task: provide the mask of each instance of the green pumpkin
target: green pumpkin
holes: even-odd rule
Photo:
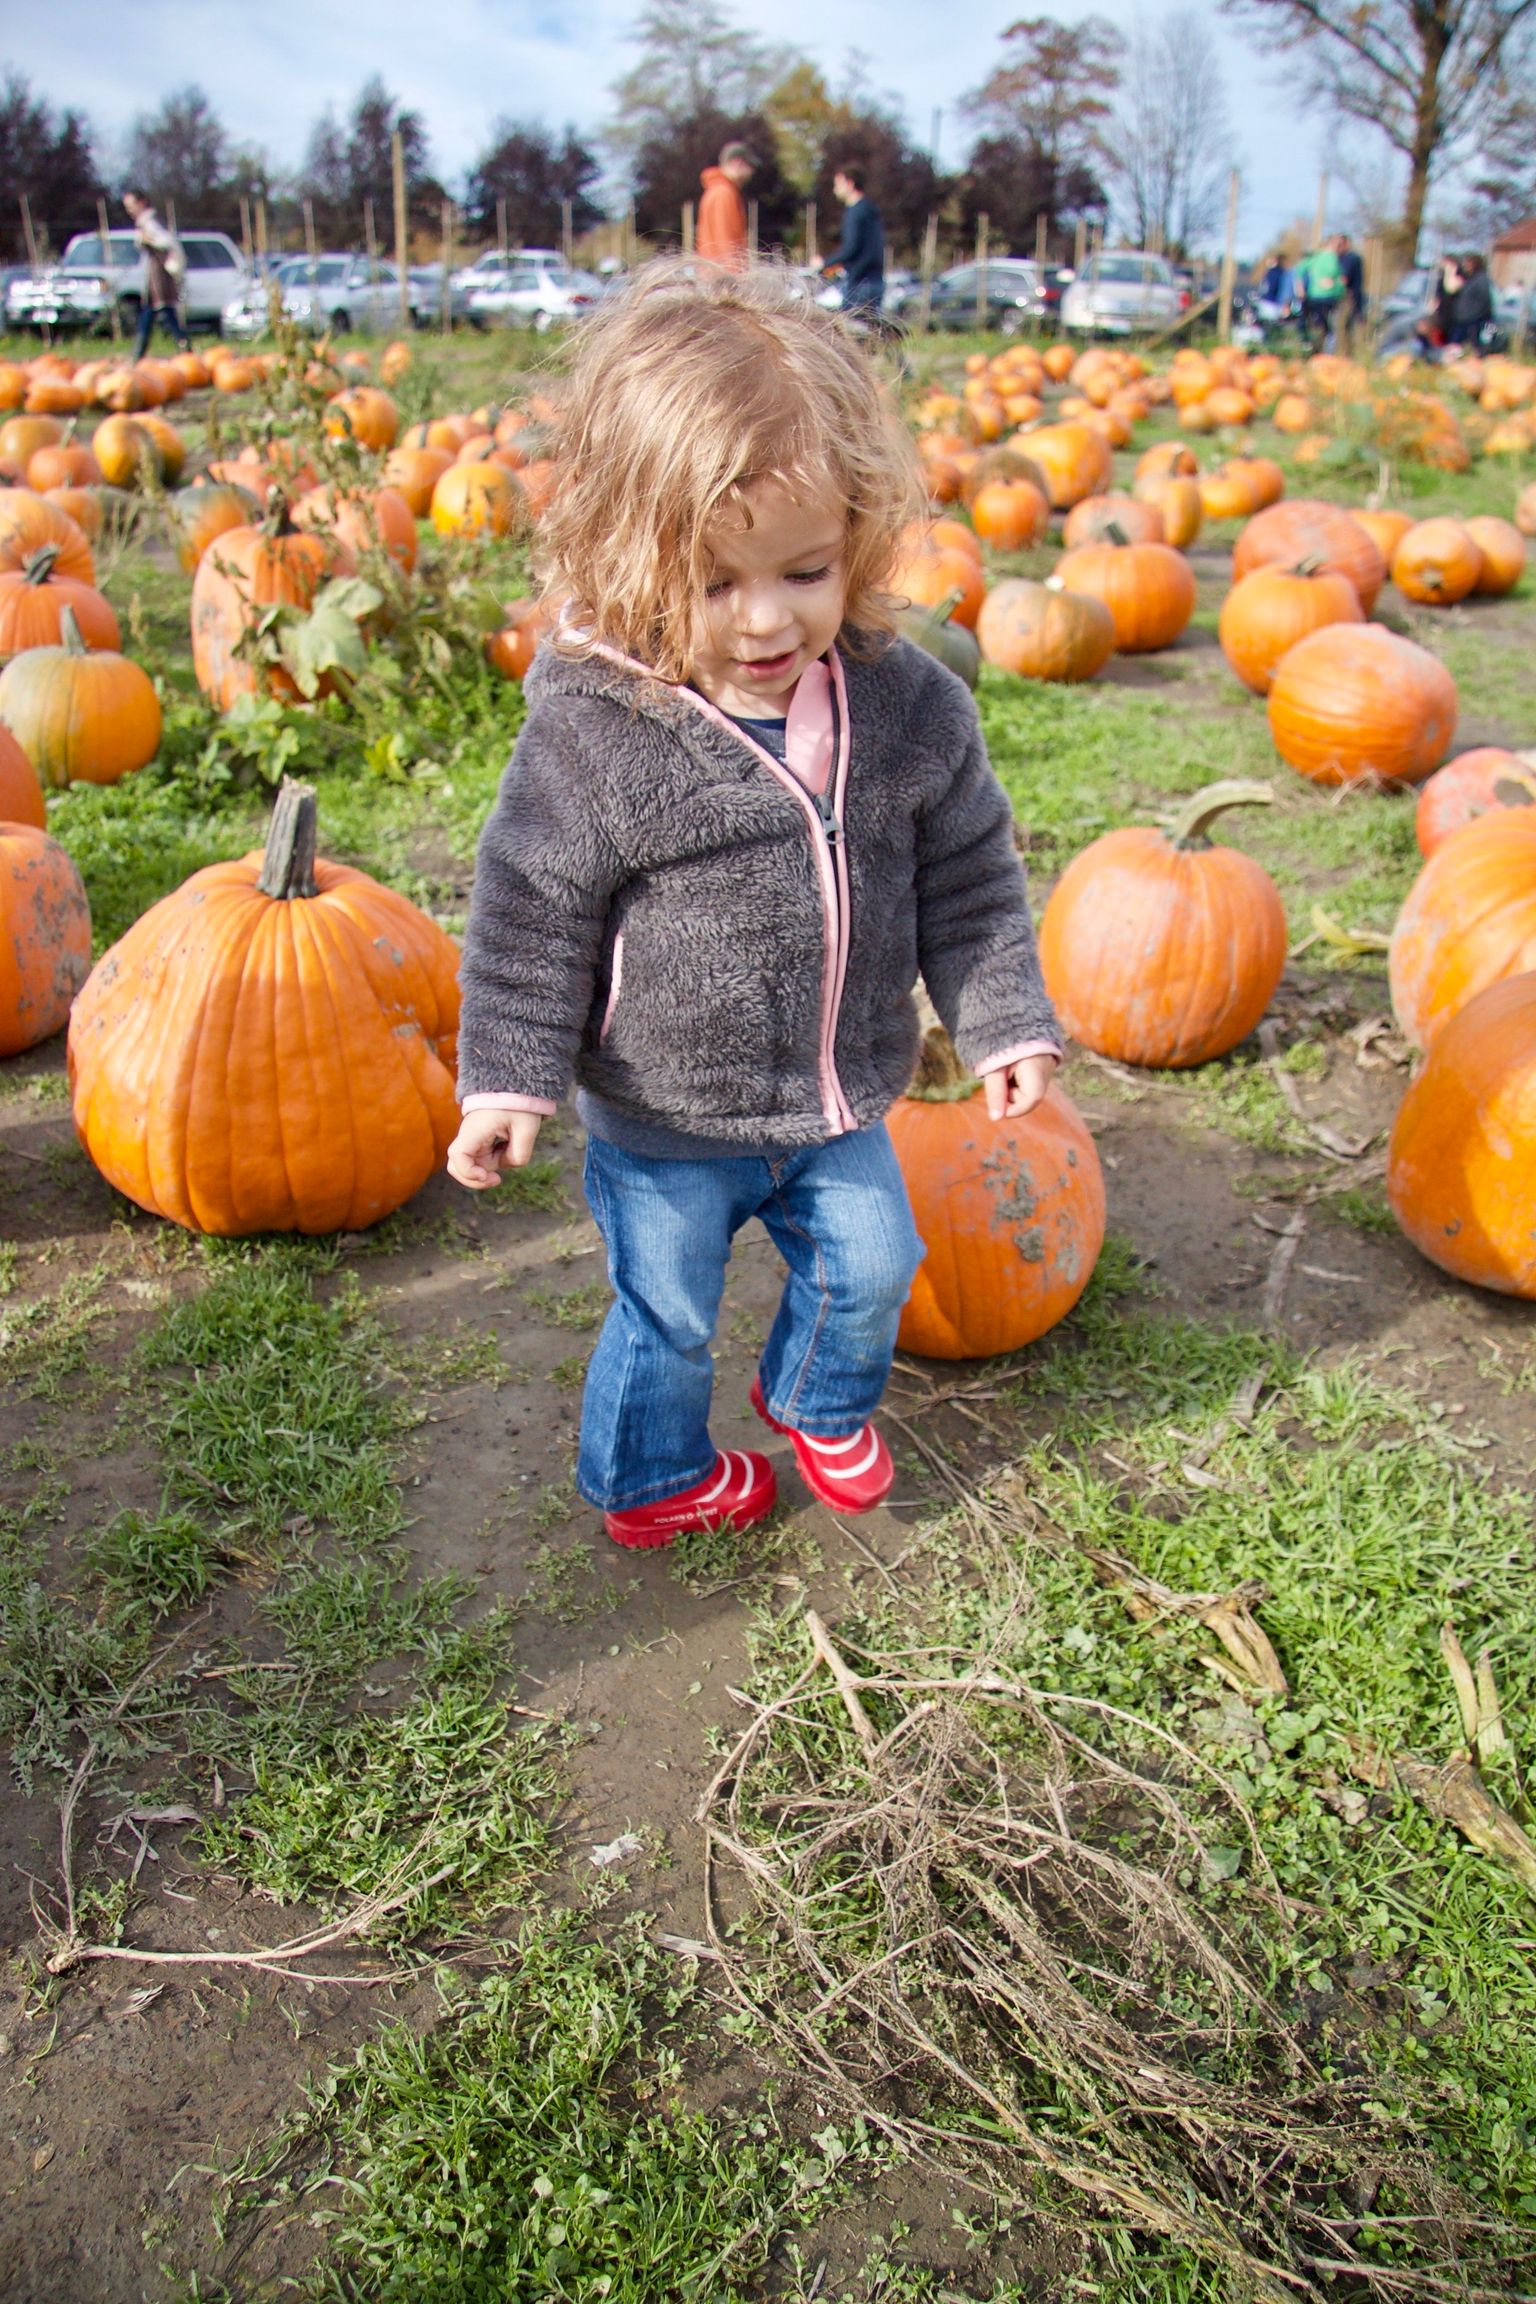
[[[952,611],[961,596],[956,592],[946,604],[936,607],[911,606],[902,612],[898,620],[898,627],[903,636],[934,657],[962,679],[970,690],[976,689],[980,667],[980,649],[975,634],[952,621]]]

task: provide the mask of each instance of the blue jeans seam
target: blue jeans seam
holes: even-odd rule
[[[781,1202],[780,1215],[786,1229],[806,1242],[814,1256],[820,1300],[816,1318],[796,1375],[790,1389],[787,1406],[782,1412],[770,1401],[769,1406],[785,1422],[791,1421],[797,1409],[826,1320],[831,1301],[823,1255],[819,1243],[784,1211]],[[789,1284],[795,1284],[792,1273]]]

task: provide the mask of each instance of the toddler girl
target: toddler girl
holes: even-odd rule
[[[746,1527],[773,1508],[774,1471],[761,1454],[717,1451],[709,1435],[713,1336],[733,1235],[757,1215],[785,1259],[789,1277],[750,1397],[763,1421],[789,1437],[806,1484],[835,1511],[867,1511],[889,1491],[892,1460],[871,1421],[889,1374],[899,1316],[921,1251],[882,1117],[910,1079],[918,1037],[912,993],[919,972],[996,1117],[1027,1113],[1043,1094],[1058,1058],[1005,797],[988,764],[972,700],[960,680],[895,633],[889,582],[916,494],[912,448],[862,349],[778,274],[688,279],[663,270],[643,278],[584,331],[565,425],[561,486],[542,533],[563,621],[527,677],[528,716],[480,844],[462,967],[461,1128],[447,1159],[457,1181],[479,1190],[531,1157],[541,1123],[573,1083],[588,1136],[585,1183],[616,1293],[587,1374],[576,1481],[619,1544],[655,1548],[686,1528]]]

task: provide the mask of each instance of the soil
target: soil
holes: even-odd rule
[[[348,1261],[404,1339],[494,1330],[511,1375],[499,1388],[473,1383],[447,1395],[413,1439],[406,1544],[423,1571],[463,1570],[490,1596],[525,1597],[518,1639],[521,1702],[583,1724],[565,1829],[572,1875],[590,1874],[591,1850],[629,1831],[645,1839],[623,1888],[666,1932],[704,1934],[697,1801],[714,1763],[710,1735],[732,1728],[758,1579],[686,1589],[666,1556],[619,1553],[567,1488],[580,1391],[551,1377],[592,1339],[549,1321],[534,1298],[601,1280],[596,1234],[580,1203],[578,1131],[569,1120],[558,1131],[569,1205],[561,1212],[500,1214],[435,1180],[411,1207],[413,1240],[384,1255],[359,1238]],[[390,2015],[428,2022],[431,1993],[109,1961],[76,1972],[46,2011],[35,1990],[36,1911],[58,1885],[57,1795],[41,1778],[32,1798],[9,1786],[0,1809],[0,2174],[0,2296],[9,2304],[116,2304],[174,2293],[165,2264],[252,2296],[302,2264],[314,2243],[303,2222],[270,2215],[226,2246],[214,2230],[215,2180],[291,2115],[303,2086]],[[1536,1471],[1536,1418],[1489,1377],[1531,1351],[1531,1308],[1461,1288],[1422,1262],[1396,1233],[1362,1229],[1297,1192],[1373,1175],[1403,1077],[1369,1034],[1358,1061],[1346,1024],[1384,1011],[1384,988],[1373,977],[1293,970],[1281,990],[1281,1029],[1322,1010],[1330,1016],[1327,1074],[1294,1083],[1303,1114],[1369,1149],[1356,1160],[1255,1150],[1193,1125],[1178,1090],[1074,1058],[1066,1082],[1097,1137],[1111,1215],[1170,1309],[1209,1322],[1257,1323],[1283,1227],[1298,1206],[1306,1220],[1276,1326],[1290,1346],[1330,1361],[1353,1354],[1433,1396],[1481,1442],[1493,1477]],[[892,1504],[848,1529],[807,1498],[784,1442],[759,1427],[745,1395],[781,1280],[776,1252],[755,1227],[739,1241],[720,1331],[717,1438],[766,1448],[787,1503],[754,1561],[786,1605],[803,1595],[833,1616],[905,1558],[939,1491],[921,1442],[971,1477],[1018,1450],[1020,1395],[947,1404],[938,1396],[977,1371],[899,1363],[888,1403],[900,1469]],[[73,1149],[57,1041],[8,1067],[0,1097],[0,1235],[19,1244],[19,1296],[107,1259],[114,1357],[121,1359],[178,1278],[153,1252],[162,1228],[124,1207]],[[154,1826],[129,1940],[166,1951],[271,1944],[308,1922],[197,1871],[177,1829]],[[24,1436],[29,1414],[71,1485],[58,1536],[58,1574],[68,1578],[71,1542],[118,1506],[158,1504],[160,1469],[87,1405],[9,1410],[11,1436]],[[835,2273],[898,2214],[926,2261],[965,2266],[948,2196],[909,2180],[888,2184],[821,2239]],[[733,2102],[762,2078],[721,2036],[717,2069],[699,2076],[700,2102]],[[198,1649],[244,1621],[247,1598],[236,1585],[194,1627]],[[89,1847],[115,1811],[107,1794],[83,1803],[78,1844]],[[1018,2267],[1051,2293],[1038,2242]]]

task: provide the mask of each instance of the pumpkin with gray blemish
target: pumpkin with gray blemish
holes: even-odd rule
[[[65,1023],[73,1000],[91,968],[91,934],[88,904],[79,872],[63,848],[40,829],[15,822],[0,824],[0,1056],[15,1055],[47,1038]]]

